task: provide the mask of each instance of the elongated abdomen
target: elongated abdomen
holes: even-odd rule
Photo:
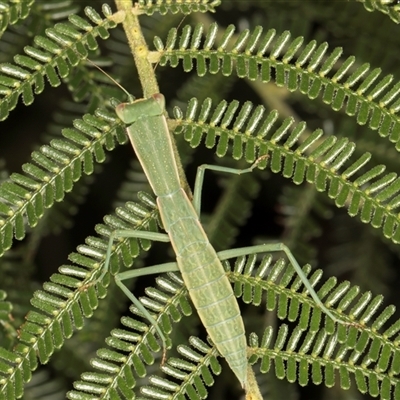
[[[184,251],[177,257],[177,261],[191,298],[196,308],[202,322],[215,345],[220,353],[226,360],[243,387],[245,383],[247,371],[246,342],[243,322],[238,304],[229,281],[219,259],[210,244],[204,243],[194,243],[186,247]]]
[[[244,388],[246,382],[247,368],[246,345],[243,322],[240,313],[239,307],[231,286],[224,269],[214,249],[211,245],[199,221],[191,203],[182,189],[172,194],[158,198],[159,208],[164,226],[169,235],[176,255],[179,268],[192,300],[203,323],[209,335],[220,353],[226,360]]]

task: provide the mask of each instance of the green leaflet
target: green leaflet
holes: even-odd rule
[[[105,39],[109,36],[108,30],[116,27],[116,23],[107,18],[112,14],[111,8],[105,4],[103,8],[104,20],[92,7],[85,8],[86,16],[96,25],[87,30],[87,23],[82,23],[82,18],[73,16],[68,23],[57,24],[52,28],[46,29],[46,36],[35,36],[35,47],[29,46],[24,50],[28,56],[22,56],[15,58],[15,62],[21,66],[10,64],[0,64],[0,90],[2,94],[0,98],[0,121],[5,119],[10,111],[14,109],[19,96],[23,95],[24,104],[28,105],[32,103],[34,98],[31,86],[35,86],[35,94],[41,93],[44,88],[44,76],[53,87],[59,86],[62,78],[66,78],[71,72],[66,60],[74,67],[79,61],[78,55],[85,58],[88,54],[88,50],[95,50],[98,46],[96,36]],[[68,49],[70,45],[74,45],[74,50]],[[83,30],[85,32],[78,32],[77,28]]]
[[[229,24],[226,29],[192,23],[180,29],[178,20],[169,34],[161,33],[166,19],[176,12],[213,11],[219,2],[140,2],[140,12],[154,14],[146,30],[161,37],[154,40],[162,63],[197,73],[182,84],[173,79],[178,107],[169,122],[193,147],[212,149],[218,156],[252,162],[262,153],[270,156],[260,167],[268,167],[261,177],[272,175],[272,181],[223,180],[223,198],[205,223],[216,246],[227,250],[248,217],[259,186],[264,193],[279,193],[280,199],[267,204],[272,210],[277,204],[289,246],[305,261],[315,265],[319,238],[325,240],[325,228],[333,208],[329,198],[365,224],[359,230],[373,226],[394,242],[399,242],[399,183],[396,160],[400,137],[397,113],[400,105],[398,77],[388,74],[388,62],[369,50],[384,37],[387,25],[399,15],[396,2],[370,0],[359,1],[376,16],[383,15],[387,24],[376,31],[363,52],[346,46],[333,48],[312,37],[306,27],[316,26],[311,17],[321,7],[316,2],[312,13],[305,12],[308,2],[292,2],[280,10],[276,2],[257,3],[261,24],[244,30]],[[147,184],[136,168],[117,197],[118,207],[78,248],[31,299],[35,309],[28,314],[14,353],[0,348],[1,398],[21,398],[25,382],[30,381],[44,398],[43,389],[37,381],[39,362],[56,361],[59,354],[85,370],[70,389],[69,398],[99,397],[104,393],[113,398],[131,398],[139,393],[139,377],[150,377],[142,397],[178,397],[205,398],[222,367],[212,346],[195,337],[188,344],[176,336],[172,340],[180,352],[169,356],[157,379],[151,375],[151,362],[158,369],[159,344],[152,327],[127,311],[121,323],[111,331],[105,323],[118,314],[103,298],[119,304],[123,302],[111,287],[85,285],[95,276],[104,257],[107,237],[113,229],[125,226],[157,230],[157,212],[151,195],[141,195],[138,203],[129,202]],[[29,2],[15,3],[0,1],[0,31],[30,15],[27,30],[35,39],[29,40],[23,54],[17,54],[2,66],[0,84],[0,114],[5,116],[22,100],[27,106],[43,91],[66,82],[75,102],[91,99],[87,109],[73,102],[61,107],[50,130],[52,134],[65,126],[64,138],[58,137],[36,147],[31,160],[0,186],[0,224],[2,253],[11,247],[14,239],[41,237],[41,229],[51,229],[59,206],[73,213],[88,186],[81,178],[95,173],[97,163],[104,163],[107,151],[127,140],[124,132],[104,105],[116,93],[100,73],[79,62],[97,47],[98,36],[104,38],[116,65],[113,76],[135,82],[135,71],[127,61],[131,56],[122,37],[107,38],[111,24],[107,17],[89,9],[85,18],[72,3],[51,1],[53,8],[44,14]],[[275,262],[271,257],[262,260],[238,260],[230,274],[238,297],[258,312],[267,309],[291,322],[290,327],[251,327],[251,313],[246,321],[251,349],[248,357],[263,381],[268,370],[288,383],[338,385],[385,399],[400,399],[398,380],[400,359],[396,346],[400,323],[393,319],[394,306],[382,306],[382,296],[332,278],[321,281],[322,272],[303,267],[325,304],[339,314],[366,326],[336,327],[320,313],[284,261]],[[158,278],[158,288],[147,288],[144,301],[165,332],[181,335],[180,319],[192,327],[192,309],[178,276]],[[237,101],[225,100],[231,86],[246,79],[287,89],[285,97],[306,102],[307,112],[299,118],[318,115],[318,122],[305,123],[264,106],[252,96]],[[356,13],[332,12],[334,2],[325,5],[319,24],[331,27],[349,41],[359,18]],[[112,274],[136,261],[140,250],[150,248],[150,241],[124,241],[116,244],[112,259]],[[98,352],[90,365],[82,343],[89,338]],[[355,126],[338,126],[336,118],[345,113],[353,125],[366,126],[351,136]],[[20,308],[9,295],[2,305],[5,314]],[[266,226],[270,221],[268,213],[255,215]],[[47,34],[34,32],[43,19]],[[15,263],[12,268],[22,274],[26,265]],[[280,182],[287,182],[293,191],[281,190]],[[331,130],[321,123],[333,119],[334,125]],[[106,343],[96,335],[105,328]],[[365,262],[360,255],[352,260],[352,264]],[[74,109],[75,124],[67,111]],[[72,357],[71,347],[76,351],[78,362]],[[379,136],[383,137],[383,151],[378,143]],[[185,111],[186,98],[193,98]],[[296,24],[287,24],[295,14]],[[371,280],[381,280],[368,271]],[[325,112],[321,117],[313,106]],[[341,254],[349,250],[342,243]],[[69,365],[61,364],[61,368],[67,372]],[[158,12],[167,18],[155,19]],[[380,271],[385,262],[376,262]],[[349,22],[341,27],[340,18]],[[75,191],[80,183],[84,191]],[[183,143],[181,153],[189,146]]]
[[[181,110],[175,110],[175,116],[179,122],[179,127],[176,132],[183,135],[192,147],[197,147],[204,138],[209,147],[216,147],[218,156],[224,156],[230,147],[234,159],[245,158],[250,164],[258,157],[268,155],[268,162],[273,173],[283,172],[284,177],[291,178],[298,184],[304,181],[314,184],[318,191],[326,191],[339,207],[343,207],[349,199],[348,209],[351,216],[359,215],[363,223],[369,223],[372,219],[374,227],[383,229],[385,236],[397,243],[400,241],[400,229],[398,215],[394,210],[398,208],[400,184],[395,173],[384,174],[385,167],[382,165],[373,167],[351,181],[349,178],[359,171],[364,171],[370,155],[366,153],[347,166],[357,146],[344,138],[338,140],[333,136],[322,138],[323,133],[320,129],[310,133],[306,131],[305,123],[293,128],[293,121],[289,117],[278,126],[272,125],[276,120],[276,113],[272,112],[264,117],[265,109],[259,105],[253,112],[252,105],[249,101],[240,108],[237,100],[230,103],[222,101],[212,110],[209,98],[205,100],[204,105],[200,106],[196,99],[191,99],[185,117]],[[259,166],[266,165],[264,161]]]
[[[255,80],[259,78],[265,83],[270,81],[272,72],[274,72],[276,85],[286,87],[291,91],[299,89],[311,99],[315,99],[322,95],[324,103],[330,104],[333,110],[338,111],[343,109],[350,115],[357,115],[358,124],[369,124],[370,128],[378,130],[381,137],[390,136],[391,141],[397,143],[400,139],[400,126],[395,114],[400,107],[400,83],[392,86],[393,76],[388,74],[373,86],[374,81],[379,77],[381,71],[377,68],[369,72],[370,64],[364,64],[351,71],[356,61],[354,56],[349,57],[338,65],[343,49],[337,48],[327,55],[328,44],[324,43],[317,47],[315,41],[309,42],[302,51],[303,38],[299,37],[291,41],[289,31],[276,37],[276,31],[271,29],[262,36],[263,27],[257,26],[253,31],[245,30],[234,39],[235,26],[231,25],[224,31],[216,50],[212,49],[216,38],[217,27],[215,23],[210,29],[202,45],[200,39],[204,28],[199,24],[193,28],[188,25],[182,28],[182,32],[178,42],[178,31],[174,28],[170,31],[167,40],[168,45],[164,45],[160,38],[155,39],[154,44],[161,55],[160,64],[177,68],[181,59],[185,72],[191,71],[194,66],[193,60],[196,59],[196,71],[199,76],[204,76],[207,72],[215,74],[221,71],[224,76],[236,75],[240,78]],[[296,58],[296,52],[300,53]]]

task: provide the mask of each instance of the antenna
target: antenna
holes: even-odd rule
[[[105,71],[99,66],[94,62],[88,58],[85,59],[93,66],[103,73],[113,82],[126,94],[129,100],[129,102],[133,102],[134,101],[134,97],[117,81],[109,74]]]

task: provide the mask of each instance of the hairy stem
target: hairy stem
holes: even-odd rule
[[[128,41],[137,69],[143,92],[143,97],[147,98],[155,94],[160,92],[157,80],[156,79],[155,72],[149,58],[149,51],[140,26],[138,16],[139,13],[133,12],[138,9],[133,7],[132,0],[115,0],[118,11],[123,11],[126,13],[126,17],[123,22],[123,27],[127,37]],[[181,184],[190,198],[191,198],[192,194],[185,175],[181,160],[178,153],[175,140],[170,132],[174,152]]]
[[[138,71],[139,77],[142,87],[144,97],[147,98],[154,94],[159,93],[159,88],[152,65],[148,59],[149,51],[140,26],[138,16],[133,11],[133,6],[132,1],[122,0],[115,0],[118,11],[125,11],[126,17],[123,23],[123,27],[126,34],[131,51]]]

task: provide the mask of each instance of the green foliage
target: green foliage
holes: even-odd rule
[[[162,2],[155,0],[140,0],[137,2],[138,6],[138,10],[142,9],[141,13],[142,12],[148,15],[152,15],[155,13],[160,13],[162,16],[170,12],[173,14],[181,13],[184,14],[189,14],[195,12],[215,12],[215,8],[220,5],[221,1],[219,0],[201,0],[203,1],[195,0],[188,0],[176,2]]]
[[[396,313],[400,232],[400,186],[398,156],[400,148],[400,88],[398,61],[400,9],[397,1],[361,0],[357,2],[201,1],[141,1],[132,9],[126,0],[104,5],[94,2],[45,0],[40,2],[0,0],[0,57],[0,116],[1,124],[0,169],[0,399],[63,398],[75,399],[238,398],[244,394],[201,326],[179,273],[129,283],[171,344],[162,363],[163,350],[157,332],[137,307],[129,304],[111,277],[126,268],[139,268],[172,261],[174,256],[148,240],[125,238],[116,240],[111,252],[110,275],[98,283],[111,233],[116,229],[162,231],[157,205],[138,162],[127,162],[134,157],[122,124],[111,106],[124,99],[120,89],[91,63],[98,64],[138,98],[159,83],[169,109],[168,123],[190,181],[197,166],[209,162],[242,169],[262,157],[255,172],[240,176],[217,175],[221,185],[206,174],[201,220],[214,247],[219,251],[271,240],[285,242],[304,265],[303,270],[325,306],[345,324],[336,324],[324,315],[290,265],[268,253],[223,262],[241,307],[249,345],[248,354],[265,399],[310,398],[400,399],[399,319]],[[130,40],[143,30],[147,44],[155,43],[150,53],[142,44],[133,49],[135,67],[124,30]],[[138,15],[141,26],[132,29]],[[322,279],[323,269],[333,277]],[[55,232],[61,235],[47,243]]]
[[[12,25],[18,23],[21,19],[25,19],[29,15],[31,6],[35,2],[32,0],[31,0],[21,2],[17,1],[16,2],[10,1],[0,1],[0,35],[7,29],[8,25]]]
[[[24,49],[25,55],[15,55],[14,59],[15,65],[3,63],[0,69],[2,75],[0,81],[0,92],[2,96],[0,103],[0,120],[4,120],[10,111],[14,109],[17,104],[18,99],[22,94],[24,105],[30,105],[34,99],[34,94],[39,95],[44,89],[44,78],[47,78],[51,86],[56,87],[61,84],[60,79],[65,78],[71,73],[68,63],[73,67],[78,64],[80,57],[87,57],[88,51],[97,49],[98,45],[96,40],[98,36],[105,40],[109,36],[108,29],[116,26],[115,22],[104,19],[92,8],[86,8],[86,16],[98,26],[94,27],[88,22],[77,15],[71,15],[68,23],[58,23],[52,28],[45,29],[47,38],[39,35],[34,38],[35,47],[27,45]],[[108,6],[103,8],[106,17],[111,15],[112,11]],[[75,46],[69,46],[74,42]],[[34,92],[31,87],[35,87]]]
[[[389,16],[394,22],[399,23],[400,21],[400,8],[397,0],[356,0],[364,3],[365,8],[369,11],[373,11],[377,10],[381,12],[389,15]]]

